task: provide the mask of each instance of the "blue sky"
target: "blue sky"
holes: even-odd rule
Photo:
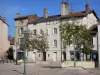
[[[43,17],[43,10],[44,8],[48,8],[49,12],[49,15],[53,15],[60,14],[61,10],[60,12],[61,7],[59,6],[61,6],[60,3],[61,5],[62,0],[0,0],[0,15],[4,16],[5,18],[6,16],[6,20],[9,25],[9,35],[13,37],[14,37],[15,24],[14,17],[16,16],[16,12],[17,14],[19,11],[22,16],[25,15],[32,14],[36,14],[41,17],[42,15]],[[85,1],[87,0],[69,0],[69,4],[71,5],[72,9],[76,11],[80,11],[85,10]],[[99,18],[100,18],[100,0],[88,0],[89,6],[90,8],[95,10]],[[63,0],[63,1],[67,1],[68,0]]]

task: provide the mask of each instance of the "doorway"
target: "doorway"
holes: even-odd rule
[[[43,61],[46,61],[46,52],[43,52]]]
[[[66,52],[63,52],[63,60],[66,61]]]
[[[36,52],[33,52],[32,56],[32,60],[35,61],[36,61]]]
[[[57,61],[57,52],[54,52],[53,55],[53,61]]]

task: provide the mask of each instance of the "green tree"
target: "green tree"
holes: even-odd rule
[[[63,45],[64,49],[68,46],[73,45],[74,47],[74,67],[75,65],[75,60],[76,62],[75,57],[75,52],[76,48],[78,50],[80,50],[83,45],[83,49],[84,51],[83,52],[88,54],[90,51],[92,47],[92,37],[89,30],[87,29],[86,25],[81,25],[74,23],[64,23],[66,24],[61,24],[60,27],[60,34],[62,39],[65,40]]]
[[[43,33],[45,32],[41,31],[40,35],[36,34],[35,36],[33,33],[30,33],[31,39],[30,37],[29,44],[30,50],[37,50],[39,52],[46,52],[47,51],[49,47],[48,46],[47,35]]]

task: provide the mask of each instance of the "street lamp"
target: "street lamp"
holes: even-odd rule
[[[24,31],[24,44],[23,42],[24,46],[24,75],[26,75],[26,37],[27,31]]]
[[[28,31],[24,31],[24,44],[23,42],[24,48],[24,75],[26,75],[26,67],[27,55],[28,44],[28,40],[29,36],[28,38],[29,34],[28,36]]]
[[[17,50],[18,42],[16,42],[16,48],[15,53],[16,57],[15,55],[16,61],[16,66],[18,64],[17,61]]]

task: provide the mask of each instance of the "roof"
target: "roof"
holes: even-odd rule
[[[26,19],[30,18],[29,17],[37,18],[39,17],[35,14],[30,15],[22,16],[14,18],[14,20]]]
[[[69,15],[62,16],[62,18],[75,17],[82,17],[87,16],[87,14],[93,13],[98,20],[99,18],[98,19],[97,15],[94,10],[89,10],[88,13],[86,11],[74,12],[74,11],[68,14]]]
[[[60,19],[61,15],[52,15],[54,16],[50,16],[47,18],[41,17],[34,20],[35,21],[30,21],[29,24],[34,23],[44,22],[50,20],[48,21],[52,20],[56,19],[56,20]]]
[[[1,17],[0,15],[0,20],[1,20],[8,26],[9,26],[6,22],[4,17]]]
[[[88,13],[85,11],[76,12],[74,11],[70,13],[67,15],[61,16],[61,14],[58,15],[48,16],[48,18],[44,18],[42,17],[38,18],[33,21],[29,22],[29,24],[34,23],[44,22],[47,21],[54,20],[67,18],[78,17],[83,17],[88,15],[86,14],[93,13],[98,20],[99,18],[97,16],[97,15],[94,10],[89,10]]]

